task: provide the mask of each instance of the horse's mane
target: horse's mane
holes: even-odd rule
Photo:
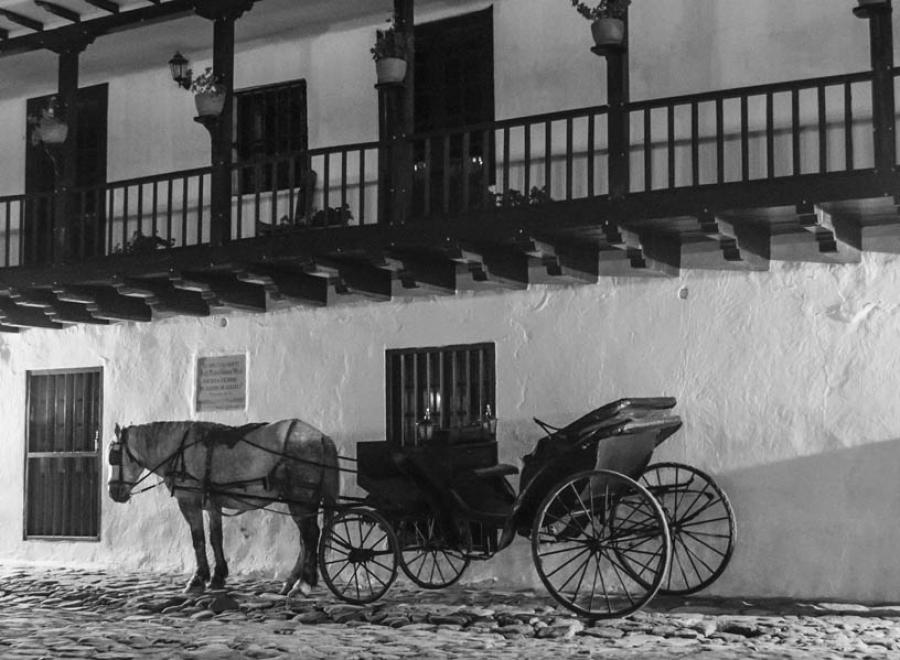
[[[127,427],[128,435],[128,440],[133,449],[143,455],[146,462],[145,467],[151,467],[176,452],[185,440],[189,443],[199,441],[212,431],[222,431],[232,428],[226,425],[214,422],[196,421],[161,421],[135,425]]]

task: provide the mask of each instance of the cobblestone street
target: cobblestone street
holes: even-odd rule
[[[180,593],[185,575],[139,573],[118,574],[88,570],[0,566],[0,658],[94,658],[110,660],[133,658],[413,658],[540,658],[561,657],[618,659],[673,658],[743,659],[748,658],[900,658],[900,606],[867,607],[859,605],[778,601],[754,602],[694,598],[689,600],[658,597],[651,608],[626,619],[593,623],[573,617],[542,593],[501,591],[485,585],[458,587],[431,593],[398,586],[382,601],[366,607],[347,606],[320,589],[311,598],[288,600],[273,593],[279,586],[277,581],[232,577],[228,591],[189,596]]]

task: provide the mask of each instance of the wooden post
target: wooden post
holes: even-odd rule
[[[629,161],[630,137],[630,124],[627,106],[630,100],[628,42],[629,24],[627,13],[624,19],[625,25],[625,36],[621,46],[593,47],[592,51],[597,55],[605,58],[607,65],[608,142],[609,148],[609,194],[612,199],[619,199],[628,194],[630,187],[630,165]]]
[[[869,20],[870,34],[870,52],[873,75],[872,89],[875,168],[877,173],[887,173],[893,171],[896,165],[896,153],[894,124],[895,120],[895,96],[894,92],[892,11],[891,0],[886,0],[882,3],[861,6],[854,9],[854,15]]]
[[[379,223],[403,223],[409,218],[412,195],[412,145],[408,140],[414,131],[414,0],[394,0],[394,22],[398,31],[406,34],[409,49],[407,55],[408,66],[405,80],[402,84],[378,85],[379,103],[379,141],[384,145],[379,154]]]
[[[211,187],[211,227],[210,240],[213,245],[220,245],[231,239],[231,213],[232,183],[234,98],[233,90],[234,80],[235,18],[230,16],[216,18],[214,22],[213,73],[226,89],[226,98],[223,110],[211,131],[211,156],[212,164]]]

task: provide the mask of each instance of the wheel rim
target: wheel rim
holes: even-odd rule
[[[397,576],[397,541],[391,525],[377,512],[361,509],[350,509],[334,516],[323,532],[319,550],[320,569],[324,580],[329,588],[337,597],[352,603],[361,604],[373,602],[385,594]]]
[[[709,586],[723,573],[732,556],[736,537],[736,526],[734,514],[728,498],[710,476],[691,466],[675,463],[659,463],[648,467],[639,480],[657,499],[665,512],[672,540],[672,557],[670,571],[660,590],[665,594],[685,595],[697,592]]]
[[[624,475],[609,471],[600,470],[580,473],[562,482],[549,493],[539,508],[532,531],[532,549],[535,566],[544,585],[556,600],[573,611],[592,618],[610,618],[626,615],[639,609],[655,595],[666,574],[670,554],[669,538],[662,509],[646,489]],[[622,556],[628,556],[631,567],[639,567],[640,580],[634,578],[634,569],[623,566]]]
[[[458,581],[469,564],[467,555],[471,545],[471,535],[466,527],[460,530],[460,538],[456,540],[446,539],[443,531],[433,516],[422,519],[406,520],[402,522],[398,530],[400,548],[400,566],[407,577],[420,587],[428,589],[439,589],[452,585]]]

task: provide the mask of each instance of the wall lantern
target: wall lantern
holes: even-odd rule
[[[425,408],[424,417],[416,423],[417,438],[420,445],[431,441],[434,433],[434,424],[431,418],[431,412],[430,408]]]
[[[493,414],[489,403],[485,408],[484,415],[481,421],[483,431],[487,436],[491,437],[495,436],[497,423],[497,419]]]
[[[173,81],[184,89],[190,89],[192,80],[192,71],[189,66],[189,60],[182,55],[178,50],[168,62]]]

